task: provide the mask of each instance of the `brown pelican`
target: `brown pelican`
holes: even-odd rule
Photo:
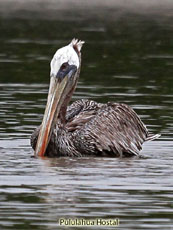
[[[124,156],[131,156],[138,155],[140,150],[142,149],[142,144],[146,141],[152,140],[159,137],[160,135],[149,134],[148,130],[141,120],[132,108],[125,104],[114,103],[110,102],[106,104],[98,103],[91,100],[80,100],[75,102],[68,106],[73,93],[76,87],[81,67],[81,49],[84,42],[73,39],[70,44],[58,50],[55,54],[51,62],[50,80],[50,84],[46,107],[42,123],[33,133],[31,137],[31,144],[36,156],[103,156],[109,156],[113,157]]]

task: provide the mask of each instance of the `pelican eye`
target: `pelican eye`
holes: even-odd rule
[[[66,62],[61,65],[61,70],[65,70],[69,65],[68,62]]]
[[[70,65],[68,64],[70,63],[66,62],[62,64],[56,76],[56,79],[57,77],[60,81],[61,80],[66,76],[68,75],[69,79],[77,70],[77,67],[74,65]]]

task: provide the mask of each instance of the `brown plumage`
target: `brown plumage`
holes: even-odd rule
[[[138,155],[142,148],[142,144],[146,141],[152,140],[159,137],[161,135],[153,135],[149,133],[146,127],[133,109],[128,106],[128,105],[111,102],[104,104],[88,100],[80,100],[73,103],[67,107],[67,105],[75,87],[74,85],[71,90],[67,93],[68,97],[64,98],[64,103],[62,103],[60,111],[56,115],[53,121],[53,123],[48,140],[48,144],[44,152],[44,156],[71,156],[109,156],[113,157]],[[31,137],[31,144],[33,149],[35,150],[40,129],[40,127],[34,131]],[[80,68],[79,70],[78,68],[76,80],[79,76]],[[75,46],[75,52],[78,46],[78,40]],[[80,50],[77,52],[80,61]]]
[[[94,101],[84,100],[80,100],[75,102],[67,108],[66,122],[64,126],[57,122],[56,126],[55,126],[49,143],[45,155],[46,156],[109,156],[113,157],[138,155],[142,148],[142,144],[146,141],[152,140],[159,137],[159,135],[153,135],[149,133],[146,127],[133,109],[128,106],[129,105],[108,102],[107,104],[98,103]],[[35,148],[39,131],[37,127],[31,138],[31,144],[34,150]]]

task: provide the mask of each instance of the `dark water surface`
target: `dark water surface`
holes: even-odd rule
[[[73,1],[68,1],[63,5],[61,0],[60,9],[54,1],[47,2],[39,0],[34,7],[25,1],[20,4],[13,3],[13,8],[9,7],[12,1],[0,1],[0,143],[0,229],[64,229],[58,226],[58,218],[83,218],[87,219],[100,218],[120,218],[120,224],[119,229],[173,229],[173,79],[173,13],[173,5],[169,0],[156,5],[156,1],[145,1],[144,5],[135,4],[134,0],[131,5],[123,3],[99,5],[98,1],[85,5],[83,0],[76,6]],[[82,158],[38,159],[32,158],[33,154],[29,139],[34,128],[41,123],[47,96],[49,81],[49,63],[56,49],[67,44],[74,36],[86,41],[83,51],[82,69],[78,87],[74,95],[73,100],[84,98],[94,99],[99,102],[105,102],[109,101],[124,102],[132,106],[152,132],[163,134],[159,140],[145,144],[141,154],[142,158],[121,159],[103,158]],[[96,227],[80,227],[77,229],[101,229]],[[115,227],[103,227],[102,229],[115,229]],[[69,227],[65,229],[73,229]]]

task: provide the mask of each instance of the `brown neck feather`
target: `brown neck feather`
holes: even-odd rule
[[[80,64],[78,69],[76,73],[76,80],[73,86],[69,92],[66,96],[64,101],[61,107],[61,108],[58,119],[60,119],[60,123],[64,126],[66,122],[66,115],[67,107],[69,103],[76,88],[78,80],[80,74],[81,64],[81,55],[79,52],[79,60]]]

